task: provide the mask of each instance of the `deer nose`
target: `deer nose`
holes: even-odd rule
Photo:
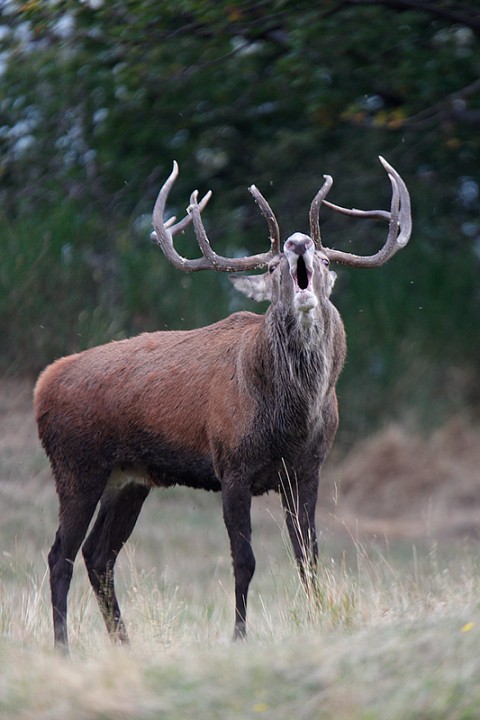
[[[284,252],[293,253],[300,256],[304,255],[308,250],[313,249],[314,243],[312,239],[308,236],[302,233],[295,233],[286,240],[284,247]]]

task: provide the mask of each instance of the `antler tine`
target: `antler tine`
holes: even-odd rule
[[[329,175],[324,175],[325,182],[315,196],[311,204],[309,215],[310,223],[310,229],[311,237],[314,241],[316,249],[322,249],[319,215],[321,205],[333,184],[333,178]]]
[[[410,238],[412,230],[411,207],[409,192],[403,180],[396,170],[380,155],[379,160],[389,176],[392,185],[398,188],[400,204],[398,223],[400,232],[396,240],[397,245],[403,248],[408,242]]]
[[[188,208],[187,210],[187,215],[180,221],[175,223],[176,217],[174,216],[170,218],[164,223],[165,227],[170,228],[173,236],[174,236],[184,231],[186,227],[192,223],[192,217],[188,213]],[[203,210],[212,196],[212,192],[208,191],[202,199],[198,205],[200,213]]]
[[[358,217],[376,219],[385,219],[389,220],[391,213],[387,211],[379,210],[375,210],[367,211],[361,210],[354,208],[346,208],[337,205],[327,200],[323,200],[323,204],[332,209],[342,214],[354,217]]]
[[[190,260],[183,257],[175,250],[173,243],[173,237],[182,231],[192,222],[192,218],[188,215],[182,220],[175,224],[175,216],[164,222],[163,218],[165,210],[165,205],[170,191],[178,175],[178,164],[174,160],[172,172],[160,189],[153,211],[153,219],[154,232],[151,233],[151,239],[157,243],[168,260],[178,269],[188,272],[192,272],[210,268],[211,266],[205,257]],[[203,209],[212,195],[209,191],[200,203],[199,208]]]
[[[254,198],[262,213],[266,220],[268,225],[271,243],[271,250],[272,254],[278,254],[280,251],[280,233],[278,223],[274,214],[269,204],[255,185],[251,185],[248,189]]]
[[[177,222],[175,217],[171,217],[167,221],[163,220],[167,198],[172,186],[178,175],[178,164],[174,160],[172,172],[160,189],[153,211],[153,222],[154,230],[151,234],[151,239],[156,241],[169,261],[177,268],[189,272],[210,269],[227,272],[235,272],[262,268],[266,266],[274,254],[274,243],[272,238],[272,248],[267,252],[243,258],[229,258],[218,255],[211,248],[201,217],[201,213],[211,197],[210,190],[198,203],[198,191],[194,191],[191,196],[187,214],[183,219]],[[183,231],[192,222],[195,233],[203,257],[194,259],[186,259],[175,250],[173,243],[173,237]],[[279,234],[277,225],[277,242],[275,247],[279,247]],[[276,224],[273,214],[270,209],[273,220]],[[274,227],[269,220],[269,227]]]
[[[330,260],[356,267],[377,267],[383,264],[388,260],[400,249],[406,245],[410,237],[412,228],[410,198],[406,185],[396,170],[380,156],[379,160],[388,174],[392,187],[392,198],[390,212],[379,210],[366,211],[354,209],[347,209],[324,200],[323,203],[334,210],[346,215],[363,218],[385,219],[389,221],[389,229],[386,242],[378,252],[370,256],[361,256],[329,248],[323,248]]]
[[[229,272],[248,271],[265,267],[274,254],[272,249],[267,252],[254,255],[242,258],[230,258],[219,255],[213,251],[207,236],[201,217],[201,208],[197,201],[198,192],[194,191],[191,196],[190,200],[190,204],[186,211],[192,216],[196,238],[204,257],[208,259],[211,264],[210,267],[218,271]]]

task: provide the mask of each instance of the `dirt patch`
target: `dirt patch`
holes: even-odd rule
[[[465,535],[480,535],[480,435],[478,427],[473,427],[456,417],[428,437],[423,437],[401,425],[392,425],[373,436],[356,444],[343,460],[335,463],[329,461],[318,508],[322,522],[356,533],[363,532],[403,537],[423,536],[428,533],[438,536]],[[0,481],[27,482],[32,479],[52,482],[49,467],[38,441],[32,406],[32,383],[11,379],[0,381]]]

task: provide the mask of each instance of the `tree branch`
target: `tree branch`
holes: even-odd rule
[[[446,5],[436,0],[431,1],[429,0],[341,0],[336,7],[326,12],[324,16],[332,15],[350,6],[354,7],[374,5],[397,10],[410,10],[429,14],[447,21],[460,24],[470,28],[475,33],[480,35],[480,11],[463,3],[451,2]]]
[[[480,115],[480,111],[467,109],[465,99],[470,96],[480,91],[480,79],[478,79],[461,89],[447,96],[432,106],[406,119],[402,124],[403,127],[413,126],[417,127],[427,125],[437,121],[440,115],[444,119],[452,118],[460,119],[473,124],[478,122]]]

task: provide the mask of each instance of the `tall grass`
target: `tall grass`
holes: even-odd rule
[[[276,502],[258,502],[254,510],[254,544],[258,562],[251,593],[248,642],[232,644],[233,616],[233,591],[228,544],[216,496],[178,491],[156,493],[147,505],[132,543],[127,546],[117,566],[119,596],[132,641],[130,649],[111,647],[81,563],[77,563],[69,599],[72,658],[67,662],[53,652],[46,556],[56,523],[54,491],[40,479],[26,483],[23,503],[1,483],[2,514],[14,510],[21,522],[15,536],[9,530],[1,532],[0,585],[0,716],[7,718],[112,718],[236,718],[240,717],[404,719],[425,717],[474,718],[480,700],[478,638],[480,631],[480,571],[474,549],[462,544],[448,550],[432,540],[417,547],[407,543],[391,546],[385,541],[363,542],[358,538],[334,536],[321,540],[321,561],[313,592],[307,592],[299,582]]]

